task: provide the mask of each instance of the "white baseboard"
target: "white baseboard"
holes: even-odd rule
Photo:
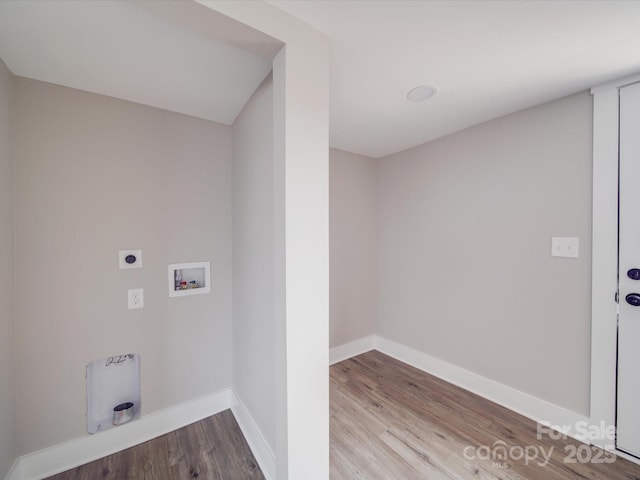
[[[483,397],[542,424],[549,424],[557,426],[574,426],[580,422],[588,423],[588,417],[579,414],[477,374],[447,362],[379,336],[370,336],[332,349],[330,354],[331,364],[338,362],[365,352],[374,349],[421,370]],[[570,430],[567,434],[583,442],[581,438],[573,436]]]
[[[233,402],[232,411],[237,422],[264,475],[267,480],[275,480],[276,476],[276,459],[275,455],[246,406],[237,394],[233,391]]]
[[[70,469],[155,438],[230,408],[233,404],[233,394],[230,388],[208,395],[147,415],[133,422],[92,435],[81,437],[49,448],[25,455],[17,459],[12,470],[5,480],[38,480]]]
[[[579,421],[588,424],[589,418],[572,411],[477,374],[442,360],[381,337],[376,337],[377,350],[401,361],[496,403],[542,424],[548,423],[557,426],[575,426]],[[582,441],[581,439],[571,434],[576,432],[568,431],[568,435]]]
[[[23,477],[21,475],[19,458],[14,461],[14,462],[12,466],[5,476],[5,480],[22,480]]]
[[[376,336],[372,335],[330,349],[329,355],[330,365],[334,364],[366,352],[375,349],[376,345]]]

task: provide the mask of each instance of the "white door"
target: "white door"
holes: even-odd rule
[[[640,458],[640,84],[634,84],[620,89],[620,141],[619,160],[620,164],[619,177],[619,256],[618,267],[619,289],[618,350],[617,397],[617,448]]]

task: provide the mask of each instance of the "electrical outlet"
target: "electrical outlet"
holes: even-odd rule
[[[134,289],[128,289],[128,309],[136,309],[144,307],[143,288],[138,288]]]

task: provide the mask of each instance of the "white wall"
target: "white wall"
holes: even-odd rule
[[[329,42],[325,36],[273,6],[261,1],[223,2],[212,0],[196,0],[215,10],[275,38],[286,44],[273,61],[274,100],[275,220],[275,244],[276,266],[275,299],[277,332],[276,347],[276,406],[276,445],[277,479],[323,479],[329,477],[329,431],[328,344],[329,303],[328,162]]]
[[[377,161],[367,157],[331,148],[330,153],[330,329],[330,347],[334,347],[375,334],[377,314],[378,263],[377,234]]]
[[[278,277],[286,287],[276,297],[282,301],[280,337],[283,341],[279,359],[280,371],[284,372],[285,398],[278,398],[279,408],[286,408],[286,416],[281,416],[286,432],[286,455],[277,454],[278,479],[329,479],[329,184],[328,136],[329,132],[329,44],[324,36],[313,31],[306,33],[302,41],[288,43],[274,61],[274,83],[276,186],[277,225],[280,233],[276,232],[276,257],[281,269]]]
[[[114,99],[17,77],[15,85],[16,251],[16,318],[17,441],[19,455],[85,435],[85,365],[91,361],[120,353],[137,352],[142,355],[142,405],[143,415],[231,386],[231,127]],[[169,299],[166,267],[170,263],[211,260],[212,294]],[[118,270],[117,250],[142,248],[144,268],[137,270]],[[127,288],[144,287],[145,308],[127,311]]]
[[[276,421],[277,478],[327,478],[329,472],[329,425],[328,425],[328,84],[329,84],[329,45],[326,37],[278,9],[263,2],[199,1],[226,17],[271,36],[286,45],[274,60],[274,160],[275,160],[274,241],[276,279],[275,283],[276,348]],[[20,453],[78,434],[82,428],[77,413],[84,408],[76,402],[78,393],[85,393],[78,376],[85,374],[81,364],[95,357],[86,354],[80,363],[76,359],[88,350],[95,351],[94,345],[106,343],[91,332],[95,326],[73,322],[65,314],[40,315],[41,311],[65,302],[56,298],[68,292],[67,279],[85,278],[88,283],[79,283],[81,294],[72,294],[81,301],[72,303],[111,321],[114,302],[108,309],[100,310],[107,305],[86,292],[95,286],[91,261],[77,276],[75,271],[52,268],[47,264],[35,273],[40,279],[43,270],[55,273],[57,282],[47,277],[46,287],[54,286],[55,292],[45,295],[37,313],[31,311],[32,305],[19,312],[20,317],[29,317],[17,333],[17,348],[25,353],[19,356],[16,370],[23,380],[18,386],[18,394],[27,400],[19,420],[25,429],[20,441]],[[29,225],[20,225],[20,238],[29,239],[33,232],[46,229],[48,234],[53,231],[53,223],[74,227],[66,231],[63,227],[48,237],[34,237],[32,244],[65,243],[76,234],[84,234],[84,228],[59,222],[61,215],[83,216],[95,203],[109,204],[108,213],[100,219],[95,229],[104,229],[104,224],[135,222],[126,214],[115,218],[133,195],[123,195],[127,188],[113,187],[114,193],[100,200],[105,191],[95,180],[99,174],[106,184],[115,184],[112,172],[100,162],[95,173],[75,159],[76,177],[91,173],[92,182],[81,195],[50,191],[54,204],[37,205],[44,195],[33,195],[32,204],[23,207],[34,210],[43,224],[33,220]],[[199,164],[188,153],[190,145],[169,161],[166,158],[178,148],[167,148],[171,128],[148,134],[149,126],[144,121],[125,121],[121,132],[124,144],[139,138],[137,127],[144,131],[142,137],[153,137],[152,143],[159,148],[141,145],[134,152],[143,154],[148,151],[162,158],[162,164],[176,166],[165,182],[143,182],[146,189],[152,189],[151,183],[169,183],[186,176],[184,165]],[[220,377],[231,378],[230,357],[228,362],[220,362],[218,357],[230,354],[231,334],[224,324],[225,315],[216,315],[216,327],[219,327],[213,339],[201,332],[189,351],[200,354],[198,341],[209,341],[207,353],[217,358],[212,362],[198,362],[192,377],[187,367],[178,382],[196,381],[202,367],[209,371],[209,380],[215,384]],[[66,113],[75,121],[73,127],[86,131],[86,121],[74,119],[74,108],[61,101],[54,112],[38,99],[30,102],[33,111],[39,103],[43,110],[17,123],[36,123],[46,139],[48,129],[39,125],[47,117],[55,135],[58,130],[77,140],[67,127]],[[226,297],[230,305],[230,285],[215,284],[218,279],[230,278],[230,265],[225,266],[217,254],[228,246],[221,238],[228,230],[218,222],[218,205],[222,209],[223,201],[215,204],[211,216],[216,227],[212,274],[216,275],[216,267],[220,277],[215,277],[213,287],[221,296],[217,297],[215,311],[216,314],[225,309],[218,308],[217,298]],[[33,183],[46,184],[45,177],[61,181],[68,170],[55,168],[37,157],[48,157],[51,150],[35,146],[38,155],[31,157],[28,142],[20,137],[22,153],[33,164],[18,173],[17,187],[31,177],[44,164],[48,169]],[[148,196],[146,190],[134,200],[140,200],[146,213],[156,221],[165,205],[174,214],[179,209],[184,215],[184,203],[169,203],[168,197]],[[46,376],[41,363],[31,361],[31,354],[44,356],[40,347],[50,347],[44,338],[61,339],[63,332],[81,340],[67,343],[62,350],[53,348],[52,367]],[[177,234],[172,229],[167,242],[183,259],[185,250],[197,250],[183,244],[199,240],[184,224]],[[170,353],[176,343],[154,319],[153,329],[143,329],[154,337],[150,349],[157,353],[162,349]],[[230,181],[224,181],[225,174],[217,175],[204,194],[217,198],[229,195]],[[143,372],[143,395],[145,390],[157,391],[157,385],[162,382],[156,368],[153,372]],[[115,153],[121,145],[99,133],[89,140],[107,147],[104,156]],[[58,428],[48,428],[42,422],[46,416],[42,405],[49,400],[49,412],[56,411]],[[27,267],[52,258],[52,251],[59,249],[48,248],[31,260]],[[100,334],[122,331],[124,322],[102,326]],[[155,397],[161,404],[169,404],[166,397],[173,397],[168,385],[174,378],[164,382],[166,398]],[[153,238],[163,248],[165,227],[152,228],[161,234]],[[62,182],[72,193],[83,181]],[[117,155],[112,155],[122,170],[131,167]],[[17,254],[26,258],[33,246],[28,243]],[[230,148],[219,144],[214,151],[223,156]],[[134,337],[140,338],[143,328],[133,323]],[[191,180],[194,185],[207,176],[195,173]],[[189,328],[179,328],[178,337],[188,336]],[[97,282],[97,292],[112,275]],[[56,267],[74,255],[54,261]],[[181,368],[181,364],[162,362],[172,368]],[[128,243],[146,243],[139,240],[127,241],[126,248],[135,246]],[[173,389],[178,396],[195,394]],[[38,188],[20,196],[27,200]],[[179,314],[190,321],[186,307]],[[119,345],[132,337],[113,339]],[[74,399],[68,404],[62,405],[61,397]],[[40,210],[51,214],[52,221],[47,220]],[[154,316],[140,311],[138,315],[147,318]],[[111,260],[100,258],[103,268]],[[149,303],[149,292],[145,284],[146,303]],[[156,406],[145,403],[146,412]],[[62,214],[55,209],[64,203]],[[80,250],[82,261],[89,257]],[[145,265],[148,265],[149,253],[145,253]],[[112,300],[116,297],[112,291],[107,296]],[[231,251],[224,255],[230,263]],[[56,162],[66,157],[57,154]],[[30,394],[44,395],[33,399]],[[146,274],[138,273],[134,280]],[[41,425],[33,431],[30,426]],[[176,136],[183,133],[179,127]]]
[[[379,167],[379,230],[380,268],[378,333],[382,336],[584,415],[589,414],[589,381],[591,210],[592,99],[588,93],[582,93],[497,119],[381,160]],[[580,259],[551,258],[550,251],[551,236],[576,236],[580,238]]]
[[[276,363],[275,358],[276,326],[275,321],[274,192],[273,121],[273,83],[270,75],[254,94],[233,124],[233,373],[233,385],[236,392],[251,414],[270,447],[275,452],[275,381]]]
[[[4,477],[14,461],[16,451],[15,444],[15,392],[14,359],[14,311],[13,307],[14,283],[14,198],[13,167],[10,144],[12,123],[11,118],[12,75],[0,59],[0,479]]]

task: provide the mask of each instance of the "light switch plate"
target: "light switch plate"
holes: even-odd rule
[[[579,237],[552,237],[551,256],[556,257],[577,258],[579,254]]]
[[[142,250],[121,250],[118,252],[119,262],[119,268],[123,269],[142,268]],[[136,259],[132,261],[133,257]]]

